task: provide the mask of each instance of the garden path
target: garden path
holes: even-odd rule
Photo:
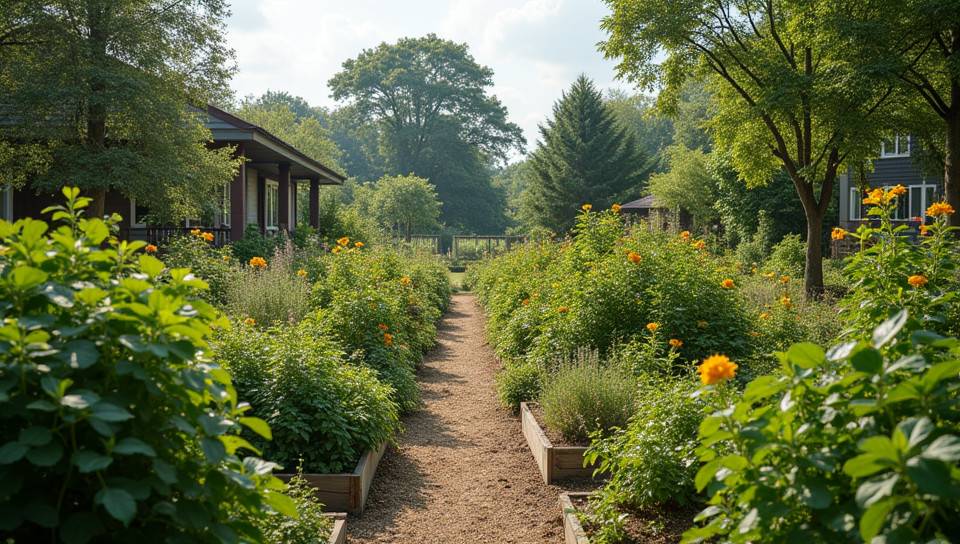
[[[525,442],[518,419],[497,406],[494,382],[498,364],[490,346],[485,343],[483,315],[472,294],[456,294],[451,309],[438,328],[438,346],[427,355],[419,375],[425,407],[403,418],[405,431],[398,437],[399,449],[391,447],[379,466],[363,515],[350,517],[347,523],[350,543],[394,543],[398,544],[465,543],[475,544],[496,543],[534,544],[563,542],[563,529],[559,519],[558,496],[562,490],[581,490],[583,485],[548,486],[542,482],[535,462]]]

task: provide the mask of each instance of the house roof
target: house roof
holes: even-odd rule
[[[249,160],[248,164],[263,172],[275,174],[279,173],[279,163],[289,164],[291,179],[302,179],[319,180],[321,184],[342,185],[346,179],[343,175],[307,156],[261,127],[252,124],[214,106],[207,105],[206,110],[207,117],[206,126],[211,132],[214,143],[243,144],[244,155]]]
[[[663,206],[655,196],[649,195],[639,199],[622,205],[620,209],[629,211],[632,210],[648,209],[663,208]]]

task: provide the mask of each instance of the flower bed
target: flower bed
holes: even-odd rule
[[[377,468],[386,448],[385,443],[375,450],[369,450],[363,454],[352,472],[329,474],[306,473],[302,476],[313,489],[314,495],[328,510],[341,511],[352,513],[362,513]],[[286,482],[296,475],[291,473],[276,473],[277,477]]]
[[[522,431],[527,443],[533,454],[545,483],[552,484],[555,480],[573,478],[593,478],[594,464],[584,467],[584,455],[588,448],[584,446],[554,446],[539,424],[531,411],[529,404],[524,402],[521,406],[521,419]]]
[[[564,531],[565,544],[589,544],[589,540],[579,520],[574,500],[581,501],[585,501],[590,494],[585,492],[569,492],[567,493],[562,493],[559,500]]]

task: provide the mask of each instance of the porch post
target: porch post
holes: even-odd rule
[[[290,164],[279,164],[278,197],[278,229],[290,231],[290,214],[291,210],[290,199]]]
[[[231,231],[230,236],[232,241],[239,240],[243,234],[246,221],[246,170],[245,151],[242,142],[238,146],[237,153],[241,160],[237,173],[231,182],[230,191],[230,219]]]
[[[319,218],[319,180],[312,179],[308,181],[310,182],[309,192],[309,225],[315,229],[320,229]]]

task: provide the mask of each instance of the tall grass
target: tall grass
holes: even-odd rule
[[[297,323],[311,310],[310,286],[306,276],[299,275],[294,248],[289,240],[282,246],[277,248],[267,267],[262,269],[253,268],[245,265],[240,268],[226,287],[226,296],[228,313],[241,319],[252,318],[258,326],[269,326],[281,323]]]

